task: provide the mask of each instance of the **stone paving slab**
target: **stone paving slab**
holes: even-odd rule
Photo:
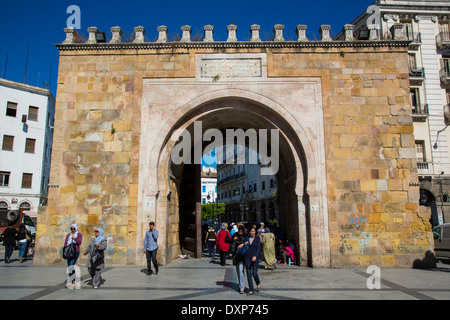
[[[439,300],[450,298],[450,266],[438,264],[438,268],[425,270],[388,268],[381,269],[381,289],[368,290],[366,282],[369,276],[365,269],[328,269],[304,268],[296,266],[280,266],[275,270],[258,269],[263,289],[252,296],[239,294],[235,269],[230,262],[224,267],[205,258],[199,259],[180,259],[160,268],[159,275],[146,276],[144,267],[123,267],[107,266],[102,275],[104,282],[99,289],[92,289],[86,266],[80,266],[81,274],[81,289],[71,290],[64,287],[67,278],[65,265],[33,266],[31,260],[20,263],[13,258],[12,264],[6,264],[0,258],[0,300],[177,300],[181,301],[206,300],[220,301],[237,300],[243,301],[284,300]]]

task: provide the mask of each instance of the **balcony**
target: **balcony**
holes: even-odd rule
[[[432,163],[428,162],[422,162],[418,161],[417,163],[418,175],[421,176],[421,175],[424,176],[429,175],[433,173],[432,167]]]
[[[425,75],[424,68],[414,68],[410,67],[409,72],[409,76],[410,84],[413,85],[421,85],[422,83],[425,79]]]
[[[450,49],[450,36],[449,32],[440,32],[436,37],[436,44],[438,49],[441,50]]]
[[[445,86],[450,85],[450,68],[442,68],[440,71],[440,75],[441,83]]]
[[[426,104],[422,105],[412,106],[412,111],[413,121],[416,122],[425,122],[429,115],[429,111],[428,104]]]
[[[412,41],[409,45],[409,49],[415,50],[418,49],[422,42],[421,35],[421,33],[416,34],[412,33],[408,33],[410,34],[406,34],[407,40]]]

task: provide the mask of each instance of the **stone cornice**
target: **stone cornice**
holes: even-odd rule
[[[186,49],[251,49],[255,48],[270,49],[274,48],[278,49],[283,48],[344,48],[348,47],[359,48],[382,47],[407,47],[411,41],[397,40],[355,40],[353,41],[285,41],[281,42],[271,41],[264,41],[256,42],[252,41],[218,42],[155,42],[133,43],[99,43],[91,44],[87,43],[59,44],[55,44],[59,51],[91,51],[114,50],[131,50]]]

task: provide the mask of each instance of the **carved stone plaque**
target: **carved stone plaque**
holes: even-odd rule
[[[259,78],[264,77],[266,64],[265,61],[265,56],[257,55],[242,55],[224,56],[220,54],[214,55],[206,55],[197,60],[198,64],[198,69],[200,78],[211,78],[215,80],[231,78]]]

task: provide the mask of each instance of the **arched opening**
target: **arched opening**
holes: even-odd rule
[[[438,225],[439,225],[438,210],[435,195],[434,197],[433,193],[426,189],[422,188],[420,190],[420,196],[419,201],[420,205],[427,206],[425,207],[430,207],[431,211],[431,214],[429,222],[431,223],[432,228],[433,228]]]
[[[201,208],[200,185],[200,164],[195,159],[195,138],[190,141],[190,163],[175,163],[170,156],[175,147],[180,143],[182,132],[187,132],[189,136],[203,139],[205,132],[211,129],[216,129],[220,131],[225,139],[227,129],[241,129],[245,132],[252,129],[258,132],[262,130],[275,130],[279,132],[276,148],[271,138],[266,140],[268,153],[277,150],[276,154],[270,156],[277,157],[278,165],[273,183],[277,185],[276,204],[274,200],[268,205],[264,203],[264,217],[275,217],[275,212],[278,212],[278,226],[285,229],[286,238],[292,241],[296,248],[296,255],[301,259],[296,259],[302,265],[312,265],[311,252],[311,235],[309,225],[310,219],[308,185],[308,161],[313,155],[307,155],[298,135],[298,131],[294,130],[284,117],[263,105],[251,100],[233,97],[211,100],[194,108],[179,119],[171,129],[166,139],[160,162],[167,170],[160,170],[159,173],[166,173],[166,176],[158,174],[159,179],[169,179],[168,183],[162,184],[168,186],[167,194],[172,195],[168,208],[174,210],[178,217],[170,221],[179,223],[176,228],[173,222],[169,227],[172,231],[178,230],[178,244],[169,243],[168,247],[175,249],[180,253],[184,251],[189,252],[196,256],[201,256],[201,225],[200,212]],[[256,221],[261,208],[250,204],[245,216],[250,221]],[[235,220],[238,215],[239,207],[230,207],[226,216]],[[212,142],[201,140],[202,151]],[[201,122],[201,132],[199,136],[196,130]],[[248,138],[244,144],[248,145]]]

